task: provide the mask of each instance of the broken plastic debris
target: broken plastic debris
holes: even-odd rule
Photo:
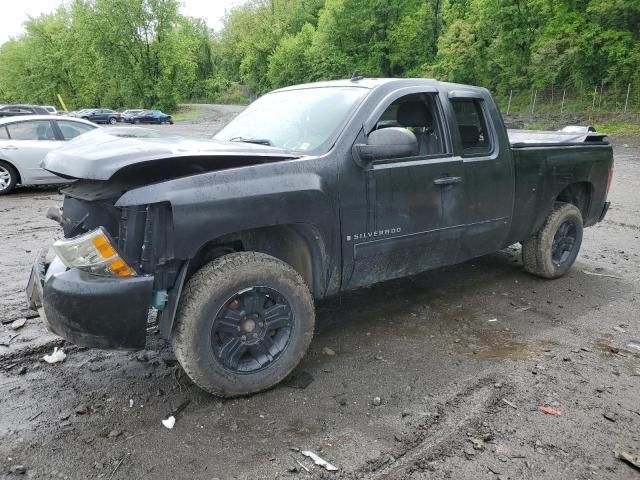
[[[627,349],[628,348],[633,349],[640,351],[640,342],[636,341],[631,341],[626,344]]]
[[[592,272],[586,270],[582,270],[583,273],[587,275],[602,277],[618,279],[622,279],[622,277],[617,276],[608,274],[604,274]]]
[[[549,406],[538,405],[537,409],[538,411],[551,415],[556,416],[560,416],[563,414],[562,413],[560,409]]]
[[[25,326],[27,318],[22,318],[16,320],[11,323],[11,327],[13,330],[17,330]]]
[[[620,451],[615,453],[616,458],[620,459],[628,463],[638,469],[640,469],[640,455],[631,453],[626,451]]]
[[[163,426],[164,426],[168,429],[172,429],[175,425],[176,420],[174,416],[170,416],[166,419],[163,419],[162,422]]]
[[[58,347],[54,347],[54,349],[53,353],[49,355],[45,355],[43,358],[44,361],[50,364],[52,364],[64,361],[66,359],[66,355],[62,349],[58,349]]]
[[[302,451],[301,453],[305,456],[311,458],[315,464],[324,468],[329,471],[336,471],[339,469],[317,455],[313,452],[309,451]]]

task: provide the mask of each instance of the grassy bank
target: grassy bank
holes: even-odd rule
[[[198,121],[202,117],[204,113],[204,109],[197,105],[183,104],[178,106],[178,109],[172,114],[172,118],[174,122],[187,121]]]

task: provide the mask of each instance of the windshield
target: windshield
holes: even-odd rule
[[[288,150],[308,152],[316,150],[331,138],[360,100],[368,93],[368,89],[356,87],[327,87],[282,91],[265,95],[253,103],[213,138],[224,141],[235,141],[264,144]]]

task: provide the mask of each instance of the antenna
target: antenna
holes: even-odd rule
[[[350,81],[355,82],[363,79],[364,77],[358,74],[357,70],[354,70],[354,71],[350,80]]]

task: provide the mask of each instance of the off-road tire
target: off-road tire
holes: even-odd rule
[[[303,358],[312,339],[315,321],[315,310],[312,296],[302,277],[289,265],[278,259],[258,252],[240,252],[225,255],[203,266],[187,281],[179,302],[173,337],[173,346],[176,357],[191,380],[203,390],[220,397],[231,397],[248,395],[269,389],[287,377]],[[287,299],[293,314],[293,326],[287,346],[273,363],[262,370],[250,373],[238,373],[230,371],[215,357],[211,344],[213,323],[222,306],[239,291],[256,286],[267,287],[277,291]]]
[[[4,188],[0,188],[0,195],[5,195],[11,193],[14,189],[18,181],[18,173],[14,167],[6,162],[0,161],[0,167],[2,167],[2,170],[7,172],[9,176],[9,182]]]
[[[556,202],[552,210],[539,231],[535,236],[522,243],[522,257],[525,270],[532,274],[543,278],[552,279],[561,277],[570,269],[578,255],[583,237],[583,224],[582,215],[579,209],[570,203]],[[552,255],[554,238],[560,227],[567,221],[575,226],[575,243],[567,259],[559,265],[554,262]]]

